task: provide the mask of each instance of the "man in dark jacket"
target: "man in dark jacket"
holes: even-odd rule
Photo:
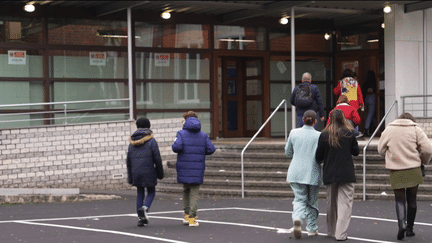
[[[290,103],[296,107],[296,112],[298,119],[299,125],[301,128],[304,124],[302,120],[304,113],[308,110],[314,110],[319,116],[321,121],[324,121],[324,109],[322,100],[320,92],[317,86],[311,84],[312,78],[311,73],[305,72],[302,76],[302,83],[294,88],[290,98]],[[302,94],[306,93],[306,95],[310,97],[310,103],[303,103],[297,102]],[[314,128],[316,128],[318,123],[316,123]]]
[[[178,183],[183,183],[184,223],[190,226],[198,226],[197,217],[198,201],[199,199],[198,194],[199,188],[203,181],[205,166],[205,156],[213,154],[216,150],[214,146],[207,135],[201,131],[201,124],[196,113],[191,111],[189,111],[183,115],[185,122],[182,130],[178,131],[175,142],[172,146],[173,151],[178,154],[176,166],[177,172],[177,179]]]
[[[127,156],[127,163],[128,183],[137,187],[137,196],[136,207],[139,220],[137,226],[141,227],[148,223],[148,211],[155,197],[155,187],[157,183],[157,179],[163,179],[164,173],[160,153],[157,142],[153,137],[152,131],[150,129],[150,121],[144,117],[137,120],[136,123],[138,129],[132,134]],[[147,195],[145,198],[145,189],[147,189]]]

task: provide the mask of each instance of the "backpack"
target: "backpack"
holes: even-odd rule
[[[295,99],[294,103],[296,107],[302,108],[306,108],[310,106],[312,103],[312,94],[310,86],[308,83],[304,83],[300,84],[298,89],[295,95]]]

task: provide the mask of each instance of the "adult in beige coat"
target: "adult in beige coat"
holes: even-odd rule
[[[429,163],[432,155],[432,147],[426,134],[415,121],[414,117],[408,113],[404,113],[397,119],[388,125],[382,134],[378,146],[378,151],[385,159],[385,167],[390,170],[390,182],[395,195],[396,209],[399,231],[398,229],[397,240],[405,238],[405,232],[407,237],[414,236],[413,228],[417,210],[416,199],[418,187],[423,181],[421,166]]]

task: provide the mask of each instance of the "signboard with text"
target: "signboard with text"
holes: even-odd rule
[[[106,66],[106,52],[91,52],[89,53],[90,61],[90,65],[93,66]]]
[[[8,53],[8,64],[17,65],[25,65],[26,63],[26,51],[18,50],[9,50]]]
[[[155,66],[164,67],[162,66],[166,67],[170,66],[170,53],[155,53]]]

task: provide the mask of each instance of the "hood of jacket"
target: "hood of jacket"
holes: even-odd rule
[[[134,132],[131,137],[130,142],[130,144],[134,146],[138,146],[142,145],[148,141],[153,138],[153,133],[150,129],[146,128],[144,129],[140,129]]]
[[[193,132],[197,132],[201,131],[201,125],[200,121],[196,118],[195,117],[191,117],[187,119],[186,120],[183,126],[183,129]]]
[[[416,123],[409,119],[396,119],[396,120],[392,122],[387,126],[418,126],[417,123]]]

